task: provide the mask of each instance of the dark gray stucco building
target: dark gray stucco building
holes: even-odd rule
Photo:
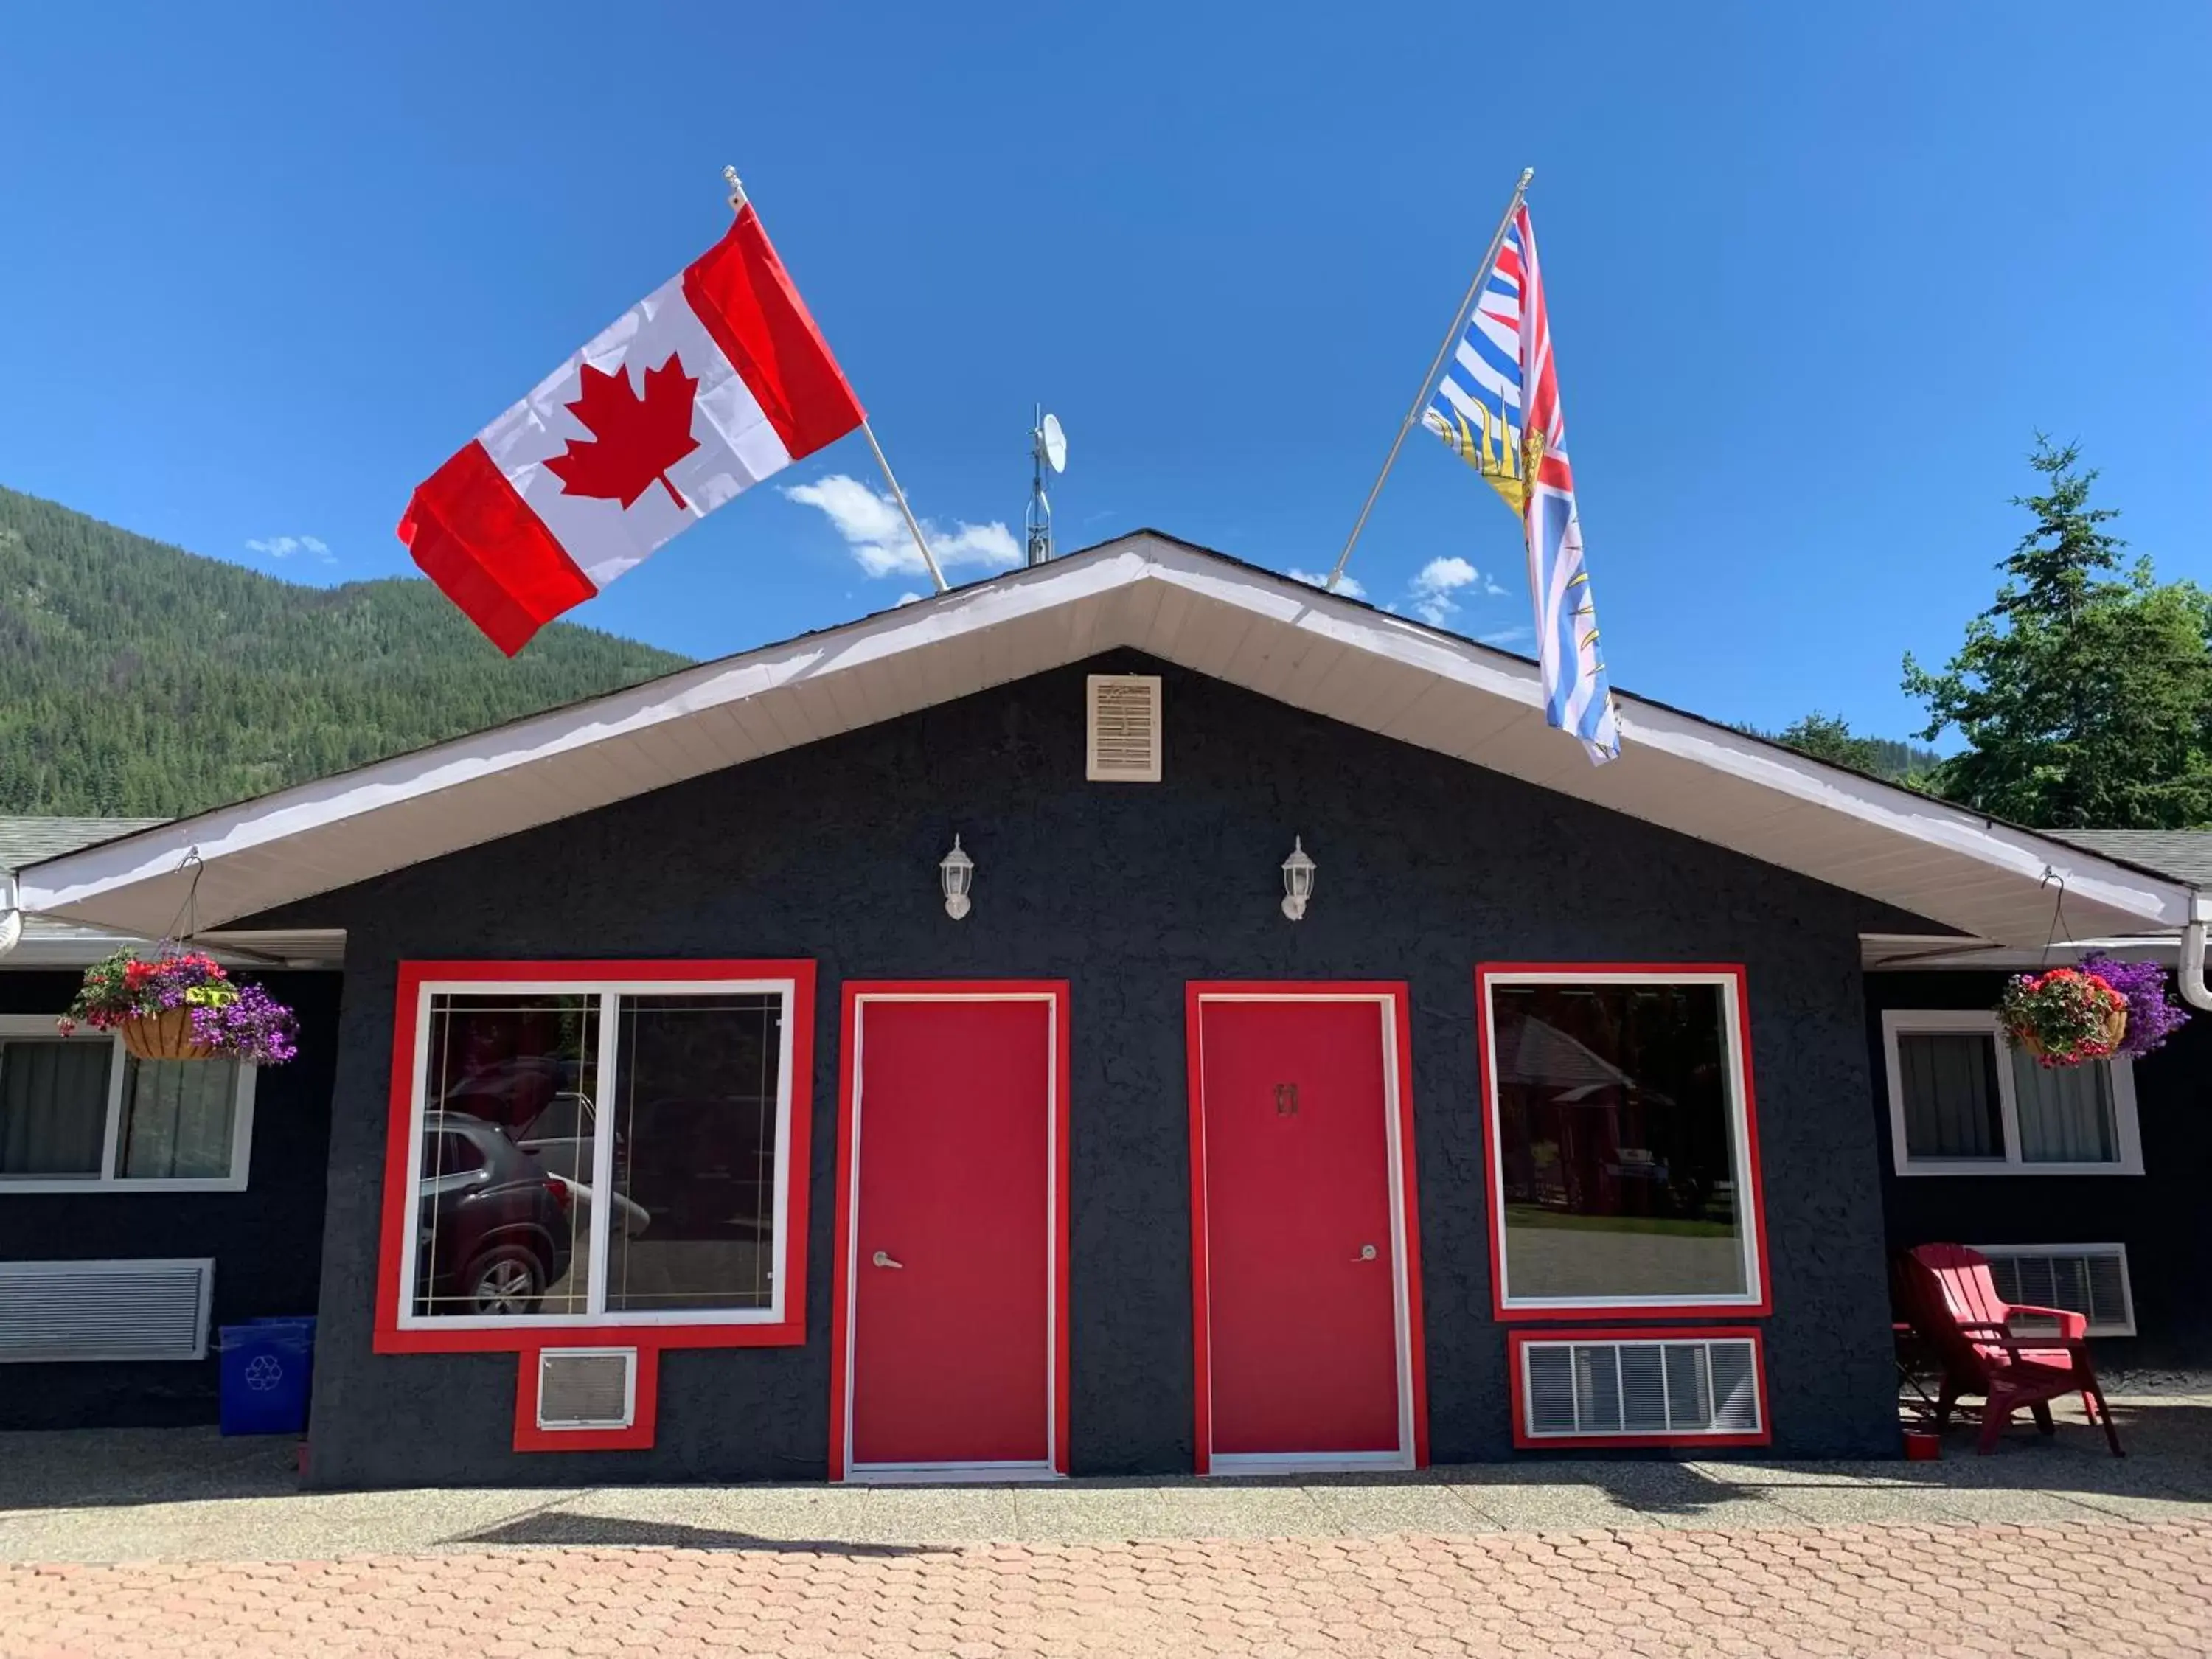
[[[27,867],[26,910],[146,934],[175,912],[188,848],[210,934],[322,953],[336,970],[287,982],[309,1012],[307,1053],[257,1105],[251,1181],[206,1222],[283,1249],[292,1278],[267,1291],[319,1312],[311,1468],[318,1483],[942,1478],[1369,1468],[1630,1446],[1875,1457],[1897,1449],[1887,1253],[1929,1236],[2051,1244],[1977,1210],[1899,1163],[1893,1121],[1929,1147],[1949,1109],[1893,1073],[1882,1011],[1907,1003],[1987,1009],[1995,992],[1946,973],[1869,971],[1911,954],[2039,945],[2051,921],[2042,871],[2063,867],[2076,930],[2170,952],[2191,912],[2190,884],[1948,807],[1652,704],[1622,697],[1623,757],[1601,769],[1543,721],[1533,665],[1149,532],[859,623]],[[2153,1178],[2108,1086],[2086,1107],[2004,1097],[2030,1141],[2102,1109],[2112,1188]],[[2095,1171],[2015,1182],[2062,1212]],[[0,1224],[89,1197],[0,1193]],[[31,1421],[9,1390],[28,1368],[0,1365],[0,1414]],[[0,1257],[41,1249],[37,1224],[0,1234]],[[27,1012],[52,988],[0,973]]]

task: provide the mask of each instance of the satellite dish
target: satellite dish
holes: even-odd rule
[[[1048,413],[1043,416],[1042,425],[1042,441],[1046,458],[1055,474],[1064,471],[1066,456],[1066,443],[1064,432],[1055,415]]]

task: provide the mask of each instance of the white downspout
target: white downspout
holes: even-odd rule
[[[22,932],[22,918],[19,905],[19,892],[16,879],[12,873],[0,871],[0,956],[4,956],[14,950],[21,939]]]
[[[2179,993],[2185,1002],[2200,1010],[2212,1011],[2212,988],[2205,984],[2205,969],[2208,924],[2212,924],[2212,896],[2200,891],[2192,894],[2191,920],[2182,933],[2177,976]]]

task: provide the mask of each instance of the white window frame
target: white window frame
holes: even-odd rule
[[[774,1325],[784,1322],[789,1276],[792,1111],[798,983],[794,978],[673,979],[604,977],[589,980],[516,978],[510,980],[425,980],[417,989],[404,1189],[408,1221],[401,1230],[397,1328],[401,1331],[501,1330]],[[538,995],[597,997],[599,1039],[595,1061],[594,1100],[611,1103],[614,1097],[620,999],[626,996],[709,997],[772,994],[781,999],[769,1304],[766,1308],[608,1311],[605,1301],[612,1206],[592,1201],[586,1310],[501,1316],[416,1312],[418,1243],[416,1221],[433,1001],[441,995],[494,998]],[[612,1178],[615,1113],[596,1111],[592,1169]]]
[[[1977,1176],[2140,1176],[2144,1173],[2131,1060],[2121,1055],[2109,1059],[2117,1158],[2109,1162],[2028,1162],[2021,1158],[2017,1101],[2012,1064],[1996,1013],[1987,1010],[1886,1009],[1881,1018],[1894,1173],[1902,1177]],[[1899,1037],[1903,1033],[1984,1036],[1994,1044],[2004,1155],[1990,1158],[1912,1158],[1908,1149],[1905,1098]]]
[[[1565,969],[1484,970],[1480,975],[1484,1051],[1490,1058],[1485,1078],[1486,1130],[1491,1151],[1490,1200],[1498,1307],[1507,1314],[1541,1313],[1632,1316],[1647,1310],[1761,1310],[1767,1304],[1763,1271],[1763,1184],[1752,1151],[1752,1112],[1746,1073],[1747,1034],[1739,999],[1747,980],[1734,970]],[[1493,992],[1497,988],[1529,985],[1717,986],[1721,991],[1726,1066],[1730,1099],[1729,1139],[1738,1199],[1739,1241],[1746,1290],[1741,1294],[1699,1293],[1665,1296],[1522,1297],[1512,1294],[1504,1195],[1504,1153],[1498,1093],[1498,1044]]]
[[[248,1190],[253,1110],[258,1067],[248,1063],[238,1065],[228,1174],[222,1176],[158,1177],[126,1176],[120,1172],[124,1092],[129,1056],[118,1034],[84,1030],[64,1041],[111,1045],[100,1169],[97,1175],[0,1176],[0,1196],[20,1194],[149,1193],[236,1193]],[[40,1015],[0,1015],[0,1039],[58,1039],[54,1017]]]

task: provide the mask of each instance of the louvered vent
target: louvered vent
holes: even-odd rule
[[[1753,1345],[1748,1337],[1674,1341],[1528,1341],[1523,1345],[1525,1431],[1530,1437],[1607,1436],[1688,1437],[1758,1434],[1764,1425]]]
[[[1161,680],[1158,676],[1088,676],[1086,687],[1087,780],[1114,781],[1158,781],[1161,778]]]
[[[195,1360],[205,1358],[214,1262],[210,1259],[0,1262],[0,1362],[130,1360]]]
[[[537,1426],[544,1431],[615,1429],[630,1427],[634,1417],[636,1351],[633,1349],[550,1349],[540,1352]]]
[[[2000,1297],[2009,1303],[2057,1308],[2085,1314],[2092,1337],[2136,1334],[2124,1246],[2113,1244],[1974,1246],[1990,1261],[1993,1281]],[[2055,1329],[2053,1322],[2022,1319],[2014,1322],[2021,1334],[2045,1334]]]

